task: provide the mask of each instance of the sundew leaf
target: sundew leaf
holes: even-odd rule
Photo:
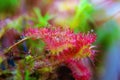
[[[90,1],[86,0],[81,0],[77,8],[76,7],[76,12],[73,18],[73,20],[72,20],[70,25],[72,26],[69,26],[75,30],[75,32],[84,31],[88,31],[90,29],[88,23],[88,21],[92,21],[92,15],[94,11],[93,5],[88,2]]]
[[[46,44],[45,48],[46,47],[49,51],[50,49],[50,51],[52,55],[58,55],[56,56],[57,58],[57,59],[61,60],[65,60],[70,58],[76,55],[76,53],[77,55],[79,51],[81,52],[79,58],[84,58],[82,57],[90,56],[92,55],[90,50],[88,45],[92,44],[95,40],[96,39],[96,35],[95,34],[91,34],[89,33],[85,35],[85,34],[80,33],[76,34],[68,28],[68,29],[55,28],[55,30],[52,28],[39,28],[41,29],[35,28],[37,29],[33,28],[29,28],[31,29],[26,30],[24,34],[26,36],[28,36],[34,39],[42,39]],[[38,48],[38,46],[34,46],[37,48]],[[38,44],[40,44],[39,42]],[[91,55],[89,55],[90,53]],[[76,58],[78,58],[77,56]],[[85,46],[87,47],[84,47]],[[69,56],[66,56],[67,55]]]

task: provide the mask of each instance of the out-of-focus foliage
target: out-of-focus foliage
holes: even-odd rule
[[[93,15],[94,9],[93,5],[89,3],[89,0],[81,0],[78,5],[76,9],[75,10],[75,14],[72,19],[72,22],[70,22],[71,28],[72,28],[77,32],[82,31],[86,31],[90,30],[90,25],[87,23],[92,22],[93,22],[92,13]]]
[[[0,18],[4,17],[2,18],[4,18],[5,14],[11,14],[15,12],[15,11],[18,7],[20,3],[20,0],[0,0]]]
[[[108,78],[112,79],[118,75],[120,71],[118,63],[119,63],[119,44],[120,38],[119,34],[120,32],[120,28],[119,24],[120,20],[119,11],[120,11],[119,0],[0,0],[0,80],[39,80],[37,79],[44,80],[59,80],[57,79],[66,80],[72,80],[76,77],[76,80],[89,80],[92,74],[92,80],[101,80],[101,75],[103,75],[105,80],[109,80]],[[92,33],[97,33],[97,39],[94,44],[84,45],[89,42],[93,40],[89,34],[94,34]],[[24,35],[29,28],[32,29],[28,33],[29,38]],[[69,58],[73,58],[73,54],[75,59],[77,58],[77,61],[72,60],[68,60]],[[91,55],[95,55],[91,57],[90,53],[97,53]],[[88,59],[78,59],[79,58],[87,58]],[[117,70],[112,73],[112,70]],[[73,43],[74,46],[69,45]],[[60,45],[65,44],[64,47]],[[84,32],[83,34],[79,32]],[[108,74],[109,71],[111,74]],[[79,38],[77,35],[79,34]],[[31,39],[31,37],[35,37]],[[85,45],[83,47],[79,47]],[[95,62],[91,61],[94,60]],[[78,51],[78,53],[75,52]],[[58,28],[59,25],[59,30]],[[90,66],[89,64],[90,61]]]
[[[22,23],[23,19],[23,17],[20,17],[16,20],[9,20],[9,23],[7,24],[7,28],[11,29],[12,28],[16,29],[17,31],[21,32],[23,28],[24,27]]]
[[[35,8],[34,7],[34,12],[37,18],[38,19],[32,18],[33,22],[34,21],[38,23],[34,26],[41,27],[49,25],[48,24],[48,20],[52,19],[51,18],[49,14],[48,16],[47,12],[43,17],[40,10],[41,9]]]
[[[36,40],[33,44],[33,40],[31,39],[29,40],[28,41],[28,45],[30,46],[31,50],[31,51],[33,54],[34,56],[35,51],[34,53],[35,49],[37,52],[38,50],[40,54],[44,49],[45,43],[41,40]]]
[[[20,0],[4,0],[6,1],[0,0],[0,9],[1,13],[3,11],[11,10],[15,10],[13,9],[18,5],[18,1]]]
[[[119,32],[120,32],[120,28],[119,27],[115,21],[112,20],[107,22],[97,29],[97,34],[98,36],[96,44],[97,43],[103,43],[101,44],[105,46],[102,47],[106,48],[109,48],[111,46],[117,41],[120,39]]]

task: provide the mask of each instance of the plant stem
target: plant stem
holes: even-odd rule
[[[4,51],[4,54],[6,54],[13,48],[19,44],[30,38],[31,37],[25,37],[25,38],[21,40],[14,44]]]

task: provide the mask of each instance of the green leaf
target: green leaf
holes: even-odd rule
[[[88,22],[88,21],[92,21],[93,19],[92,20],[92,15],[94,11],[93,5],[91,4],[90,3],[88,0],[81,0],[80,3],[79,2],[77,9],[76,7],[76,12],[74,16],[72,21],[70,21],[70,25],[72,26],[69,26],[75,30],[75,32],[84,31],[88,31],[90,28]]]
[[[99,43],[104,44],[102,45],[106,48],[112,46],[112,44],[113,44],[120,39],[120,38],[119,34],[120,30],[118,25],[115,21],[111,20],[107,22],[97,29],[97,39],[96,43],[99,44]]]
[[[34,41],[31,39],[29,39],[27,43],[28,43],[28,44],[31,48],[32,53],[35,55],[36,51],[38,51],[40,53],[44,50],[45,44],[42,40],[34,40]]]
[[[30,74],[30,73],[26,68],[25,73],[25,80],[30,80],[29,76]]]
[[[34,8],[34,11],[37,17],[37,20],[35,20],[39,22],[35,25],[38,27],[43,27],[48,25],[49,24],[48,21],[49,19],[50,21],[51,17],[49,14],[46,13],[43,17],[39,8]]]

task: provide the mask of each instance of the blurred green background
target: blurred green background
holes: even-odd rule
[[[120,74],[120,66],[119,62],[120,58],[120,45],[119,47],[120,41],[120,14],[119,16],[120,10],[120,1],[118,0],[0,0],[0,38],[2,38],[6,31],[6,30],[14,28],[18,33],[21,33],[25,28],[32,27],[45,27],[51,25],[55,25],[64,27],[68,27],[72,29],[77,33],[78,32],[83,32],[87,33],[88,32],[92,32],[96,33],[97,37],[97,41],[93,44],[97,47],[95,48],[96,52],[96,55],[94,63],[95,63],[95,67],[94,74],[95,80],[119,80]],[[30,41],[30,45],[34,46],[38,46],[38,48],[36,48],[36,50],[40,51],[43,49],[39,48],[39,47],[43,46],[44,48],[44,44],[41,41],[34,44]],[[39,43],[43,44],[41,45],[37,44]],[[1,57],[0,59],[0,64],[1,62]]]

